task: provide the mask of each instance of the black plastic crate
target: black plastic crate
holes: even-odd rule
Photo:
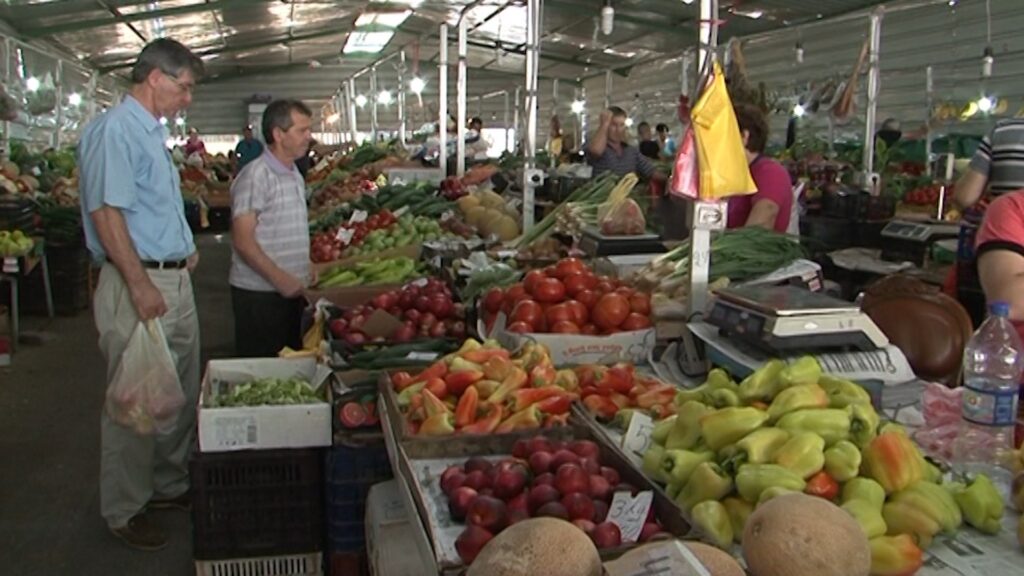
[[[231,227],[231,221],[232,219],[230,207],[211,207],[208,212],[208,218],[209,226],[204,232],[217,233],[221,233],[229,231]]]
[[[370,489],[374,484],[391,479],[393,475],[385,445],[379,437],[361,446],[334,446],[328,454],[326,468],[327,516],[327,550],[331,552],[349,552],[362,550],[365,546],[365,504]]]
[[[189,464],[193,494],[192,508],[194,557],[198,560],[205,560],[298,554],[322,550],[324,528],[323,449],[297,449],[293,450],[263,450],[226,453],[195,453]]]

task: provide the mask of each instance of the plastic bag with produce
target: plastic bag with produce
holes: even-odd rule
[[[107,390],[105,408],[111,419],[141,435],[163,434],[169,432],[177,421],[179,412],[185,401],[176,369],[160,322],[156,320],[138,323],[118,364],[114,377]]]
[[[622,235],[638,235],[643,234],[646,228],[646,222],[643,212],[637,203],[632,199],[627,198],[621,202],[617,203],[608,209],[601,219],[600,224],[602,234],[611,236]]]

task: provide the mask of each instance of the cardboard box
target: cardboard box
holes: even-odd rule
[[[202,381],[198,412],[198,430],[199,448],[201,452],[221,452],[254,449],[299,448],[331,445],[331,408],[328,402],[314,404],[220,408],[208,408],[208,404],[216,394],[226,392],[232,386],[259,378],[284,378],[301,377],[313,382],[318,372],[316,361],[310,358],[287,359],[282,358],[210,360]]]
[[[612,364],[623,361],[645,364],[656,346],[656,332],[653,328],[625,332],[604,336],[596,336],[555,333],[512,333],[505,330],[505,316],[499,313],[489,337],[497,340],[504,347],[511,350],[517,350],[527,342],[532,341],[546,346],[550,351],[552,360],[556,367],[562,367],[583,364]],[[478,333],[483,334],[487,333],[481,320],[478,324]]]
[[[409,552],[416,549],[416,532],[409,517],[396,480],[390,480],[372,486],[367,497],[365,522],[367,555],[373,574],[393,576],[420,576],[423,572],[423,567],[434,563],[431,557],[425,558]]]
[[[366,304],[376,296],[385,292],[402,288],[401,284],[379,284],[381,285],[349,286],[320,289],[311,289],[306,292],[313,303],[324,298],[339,308],[347,308]]]

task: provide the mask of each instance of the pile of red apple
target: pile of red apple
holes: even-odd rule
[[[416,281],[397,289],[379,294],[365,304],[344,310],[341,315],[327,322],[333,337],[354,345],[372,342],[362,330],[368,318],[377,310],[384,310],[404,323],[387,338],[378,338],[373,342],[384,342],[401,343],[420,338],[464,338],[466,334],[465,312],[463,304],[454,302],[451,290],[444,282],[436,278],[430,278],[423,281]]]
[[[463,466],[453,465],[444,471],[440,479],[440,486],[448,498],[448,506],[452,519],[468,524],[456,541],[456,549],[465,564],[469,565],[488,541],[507,526],[528,518],[548,516],[569,521],[589,535],[599,549],[615,548],[622,544],[619,526],[605,519],[614,493],[621,490],[635,493],[636,488],[620,481],[619,473],[613,468],[601,465],[599,445],[589,440],[562,442],[539,436],[526,440],[518,440],[514,446],[512,457],[494,462],[482,457],[471,457]],[[652,508],[639,538],[641,542],[667,535],[655,519]]]

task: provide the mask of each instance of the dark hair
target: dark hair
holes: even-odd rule
[[[153,70],[159,70],[165,74],[176,78],[184,71],[188,69],[197,80],[204,74],[205,68],[202,60],[181,43],[175,40],[167,38],[159,38],[146,45],[140,53],[131,71],[131,81],[135,84],[140,84],[146,80]]]
[[[637,125],[638,130],[645,127],[650,128],[650,124],[644,120]]]
[[[297,112],[307,117],[312,117],[312,112],[309,107],[299,100],[287,99],[273,101],[268,105],[263,114],[261,125],[265,142],[269,145],[274,143],[273,129],[276,128],[286,131],[292,127],[292,112]]]
[[[661,133],[668,133],[669,131],[669,127],[664,123],[658,123],[656,127],[656,132]]]
[[[620,107],[616,106],[611,106],[607,109],[612,115],[614,117],[629,117],[625,110]]]
[[[740,131],[747,131],[749,135],[746,147],[749,151],[756,153],[763,153],[767,144],[768,134],[768,125],[765,117],[761,109],[755,106],[746,104],[736,104],[734,108]]]
[[[474,117],[470,119],[469,124],[469,125],[473,125],[478,124],[482,127],[482,119],[479,117]]]

